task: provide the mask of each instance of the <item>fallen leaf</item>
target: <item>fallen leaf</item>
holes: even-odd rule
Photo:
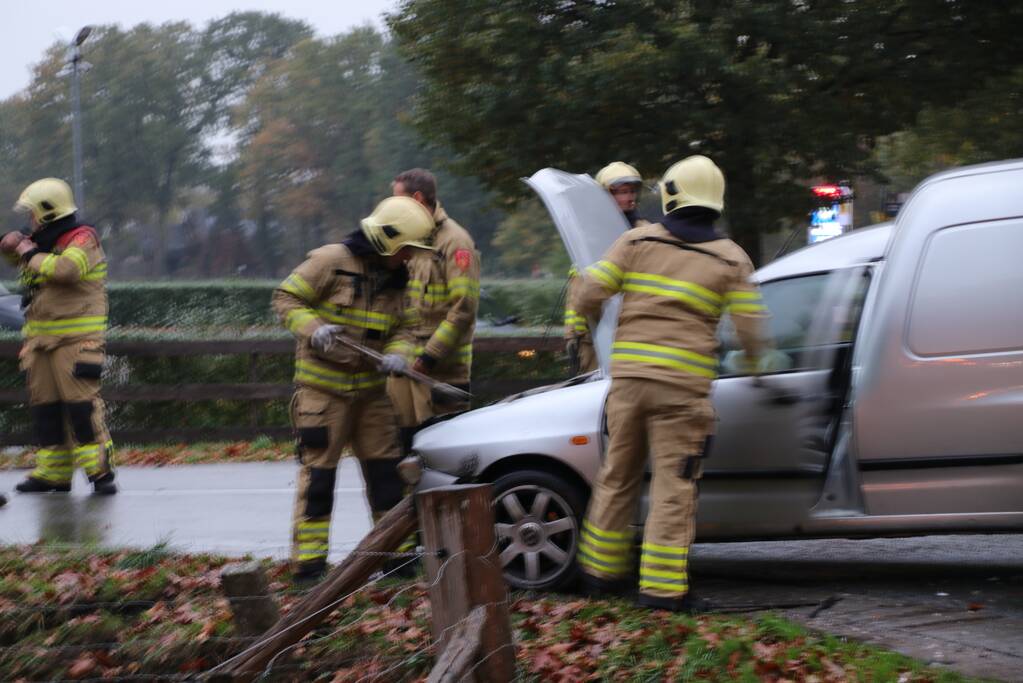
[[[202,656],[183,663],[179,668],[179,671],[185,673],[203,671],[206,667],[206,661]]]
[[[84,653],[72,663],[68,670],[68,675],[72,678],[83,678],[94,671],[97,667],[97,663],[91,653]]]

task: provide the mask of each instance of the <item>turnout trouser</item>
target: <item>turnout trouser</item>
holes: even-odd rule
[[[631,554],[634,540],[630,532],[643,482],[648,453],[652,460],[652,480],[650,490],[650,509],[645,524],[641,553],[639,587],[641,593],[661,598],[682,598],[688,591],[688,553],[694,537],[697,494],[696,482],[701,474],[700,459],[713,426],[714,414],[709,399],[684,388],[659,381],[624,378],[613,380],[606,407],[610,440],[607,453],[598,475],[584,521],[578,557],[582,570],[593,577],[611,581],[629,578],[632,568]]]
[[[461,412],[469,409],[468,402],[446,399],[436,400],[430,388],[425,385],[401,376],[388,378],[387,390],[397,412],[400,425],[404,428],[414,428],[433,417],[454,412]],[[438,377],[439,381],[448,383],[462,389],[469,390],[468,382]]]
[[[112,471],[112,444],[105,420],[105,406],[99,394],[104,357],[102,341],[86,340],[67,344],[50,349],[28,348],[21,355],[21,369],[26,372],[30,409],[36,440],[40,447],[36,454],[37,464],[29,476],[54,484],[70,484],[75,466],[82,468],[92,482]]]
[[[404,486],[396,470],[399,446],[395,412],[383,389],[371,390],[344,397],[327,393],[301,385],[293,396],[291,407],[292,423],[296,431],[298,455],[301,462],[293,520],[292,559],[298,565],[322,565],[326,560],[329,549],[329,532],[332,513],[337,467],[344,449],[350,446],[361,464],[369,505],[375,522],[400,501],[404,493]]]

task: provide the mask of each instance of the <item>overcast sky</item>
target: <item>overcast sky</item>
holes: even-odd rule
[[[28,86],[33,65],[41,61],[46,48],[59,40],[69,40],[85,25],[118,24],[126,28],[145,22],[157,24],[169,21],[187,21],[197,27],[231,12],[248,10],[279,13],[289,18],[304,20],[321,36],[335,35],[351,28],[369,23],[382,27],[381,14],[393,8],[397,0],[166,0],[159,2],[152,0],[0,0],[0,99],[4,99]]]

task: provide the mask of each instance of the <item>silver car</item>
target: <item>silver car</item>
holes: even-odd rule
[[[20,330],[24,324],[24,317],[21,308],[21,296],[16,294],[12,294],[0,283],[0,330]]]
[[[725,319],[721,323],[720,375],[712,395],[720,419],[701,483],[698,541],[971,532],[1023,532],[1023,267],[1023,160],[956,169],[927,179],[915,191],[894,223],[877,225],[797,251],[760,269],[755,275],[772,315],[769,326],[777,351],[759,379],[741,375],[740,351]],[[423,471],[420,488],[479,480],[494,483],[500,555],[508,582],[518,588],[550,589],[572,581],[580,520],[606,444],[604,402],[610,381],[602,371],[522,394],[427,427],[416,434],[414,447]],[[528,181],[547,203],[576,263],[592,263],[624,228],[604,194],[586,177],[545,170]],[[597,331],[596,342],[605,362],[614,320]],[[645,495],[635,520],[640,526],[645,515]]]

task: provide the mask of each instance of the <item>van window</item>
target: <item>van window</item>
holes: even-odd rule
[[[934,234],[926,247],[914,288],[907,340],[911,350],[919,356],[941,356],[1023,350],[1023,270],[1019,262],[1023,249],[1023,222],[1017,219],[946,228]]]
[[[766,374],[796,370],[814,369],[813,362],[820,362],[822,356],[804,352],[811,348],[810,334],[815,315],[821,315],[820,309],[825,298],[825,290],[833,276],[844,273],[837,271],[771,281],[761,286],[761,291],[770,315],[768,322],[768,333],[776,351],[767,361],[761,372]],[[832,320],[828,328],[830,337],[814,342],[815,346],[850,344],[858,321],[869,280],[860,276],[849,294],[850,301],[836,303],[835,315],[844,316],[844,320]],[[721,345],[721,376],[729,376],[744,374],[741,363],[742,351],[730,319],[724,315],[719,330]]]

